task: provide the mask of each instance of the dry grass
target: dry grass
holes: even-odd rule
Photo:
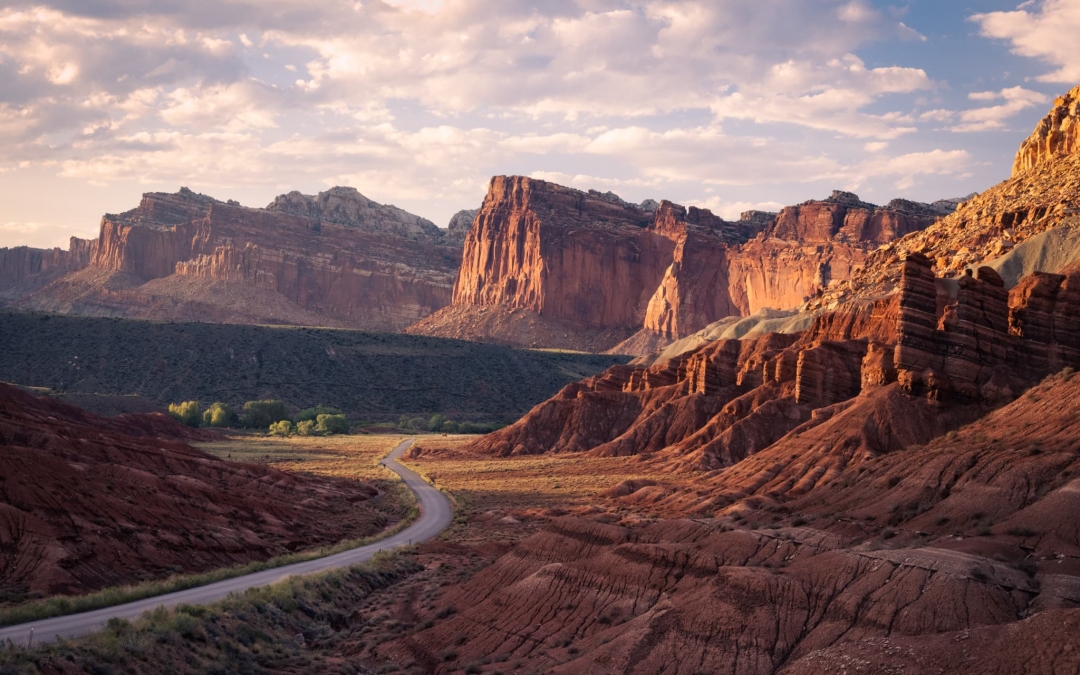
[[[418,445],[428,451],[424,456],[410,459],[405,463],[439,487],[452,494],[459,506],[458,526],[448,534],[451,539],[465,541],[496,532],[482,523],[477,528],[467,524],[478,516],[493,511],[527,515],[606,511],[618,516],[625,515],[626,507],[618,507],[600,494],[626,480],[649,479],[659,482],[670,480],[671,476],[657,472],[654,467],[636,462],[631,458],[597,458],[573,454],[502,458],[473,457],[456,451],[476,437],[420,437]],[[508,528],[500,539],[512,538],[530,532],[533,527],[519,528],[513,536]]]
[[[220,458],[240,462],[266,464],[282,470],[324,476],[369,480],[390,479],[397,480],[396,476],[377,463],[397,445],[409,437],[400,435],[346,435],[348,436],[278,438],[267,436],[239,436],[223,442],[195,444],[202,450]]]

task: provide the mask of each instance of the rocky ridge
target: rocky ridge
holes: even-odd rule
[[[525,177],[496,177],[468,235],[451,306],[409,328],[412,333],[488,340],[520,345],[574,348],[607,346],[623,353],[685,337],[724,317],[750,315],[764,308],[798,307],[837,279],[847,278],[875,246],[924,228],[952,209],[950,204],[926,205],[897,199],[884,208],[864,203],[850,193],[835,192],[828,200],[807,202],[774,214],[749,212],[737,222],[727,222],[706,210],[664,202],[632,205],[608,193],[584,192]],[[594,336],[602,333],[614,342],[603,343]],[[614,347],[620,335],[631,340]]]
[[[442,245],[443,232],[430,223],[392,207],[381,207],[350,188],[337,188],[310,198],[293,192],[276,199],[271,209],[250,209],[183,189],[175,194],[147,193],[136,210],[103,217],[99,238],[93,242],[74,240],[67,256],[0,250],[0,292],[9,305],[19,308],[104,316],[245,323],[273,323],[398,330],[448,304],[459,255],[457,247]]]
[[[774,333],[747,340],[716,340],[677,357],[648,366],[616,366],[601,375],[567,387],[516,424],[475,441],[471,449],[480,453],[507,455],[586,451],[600,455],[654,454],[673,468],[708,470],[730,466],[771,445],[793,430],[822,416],[816,411],[849,404],[881,386],[926,402],[915,405],[944,405],[938,423],[924,426],[921,436],[893,440],[881,430],[869,448],[876,453],[897,443],[925,442],[975,414],[1005,403],[1048,374],[1080,365],[1080,344],[1073,327],[1080,318],[1079,275],[1034,274],[1009,293],[995,271],[985,268],[952,284],[935,276],[926,257],[912,253],[904,264],[899,292],[885,299],[820,315],[808,330],[792,335]]]

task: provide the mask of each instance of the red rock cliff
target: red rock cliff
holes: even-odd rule
[[[669,203],[631,205],[610,194],[587,193],[524,177],[496,177],[467,237],[461,270],[455,285],[453,306],[410,328],[410,332],[500,341],[535,346],[582,348],[575,332],[610,330],[609,337],[640,331],[667,341],[687,336],[725,317],[751,314],[762,308],[787,309],[801,305],[836,279],[846,279],[878,245],[930,225],[946,211],[900,199],[883,208],[864,203],[851,193],[835,193],[829,200],[808,202],[773,214],[750,213],[738,222],[727,222],[707,211]]]
[[[597,193],[585,193],[525,177],[494,177],[482,207],[466,239],[461,269],[454,288],[454,304],[528,309],[558,320],[584,327],[637,327],[643,319],[645,303],[658,284],[676,246],[670,237],[649,227],[654,217],[645,209],[605,198]]]
[[[68,251],[59,248],[47,249],[39,249],[23,246],[8,248],[0,248],[0,282],[10,283],[20,281],[29,277],[53,270],[78,270],[88,265],[96,250],[97,242],[71,237]]]
[[[78,277],[62,278],[19,301],[24,307],[133,317],[152,307],[156,318],[201,316],[220,321],[269,320],[336,325],[396,331],[449,304],[460,249],[425,240],[441,240],[441,231],[397,236],[423,219],[410,220],[405,212],[364,200],[360,207],[333,191],[309,200],[335,220],[354,219],[346,224],[282,212],[300,198],[295,195],[277,200],[277,210],[253,209],[219,201],[183,189],[177,194],[150,193],[134,211],[103,217],[98,241],[67,256],[89,261],[91,267]],[[362,199],[356,191],[344,191],[344,196]]]

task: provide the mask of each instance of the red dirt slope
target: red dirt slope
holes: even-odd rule
[[[0,385],[0,515],[6,521],[21,521],[46,546],[48,558],[28,581],[32,590],[43,593],[80,592],[184,572],[203,571],[239,562],[266,559],[285,552],[375,533],[387,525],[387,515],[366,504],[378,493],[366,484],[293,475],[268,468],[220,461],[191,447],[182,440],[205,439],[206,433],[188,429],[159,414],[100,418],[53,399],[35,397],[8,385]]]
[[[419,633],[381,647],[385,657],[424,665],[434,672],[458,672],[470,662],[500,655],[486,672],[674,674],[871,673],[1071,673],[1080,670],[1075,631],[1080,621],[1080,403],[1080,377],[1058,374],[980,421],[928,444],[867,452],[850,443],[836,443],[839,420],[850,430],[871,411],[913,420],[906,406],[927,404],[891,385],[859,398],[845,410],[797,432],[741,463],[682,487],[647,486],[613,501],[670,513],[728,499],[718,518],[661,520],[635,526],[610,525],[579,518],[556,519],[459,588],[450,591],[429,611],[450,617]]]

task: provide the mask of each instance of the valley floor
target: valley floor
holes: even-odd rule
[[[952,545],[931,542],[927,534],[884,531],[873,539],[847,537],[833,518],[800,516],[765,504],[744,517],[682,519],[662,506],[672,489],[698,490],[713,474],[662,475],[649,460],[562,455],[478,459],[464,449],[472,437],[421,436],[404,462],[450,495],[457,504],[456,521],[440,538],[356,569],[291,580],[208,607],[159,612],[133,624],[118,622],[92,638],[29,650],[14,648],[2,653],[3,673],[342,673],[478,673],[493,674],[588,673],[731,673],[960,673],[1077,672],[1080,587],[1070,569],[1049,575],[1022,564],[1025,531],[960,535]],[[325,439],[241,439],[199,446],[217,456],[319,475],[378,480],[378,454],[401,437],[348,437]],[[955,436],[953,444],[986,431],[974,427]],[[1044,453],[1073,451],[1045,444]],[[956,542],[982,540],[974,549]]]

